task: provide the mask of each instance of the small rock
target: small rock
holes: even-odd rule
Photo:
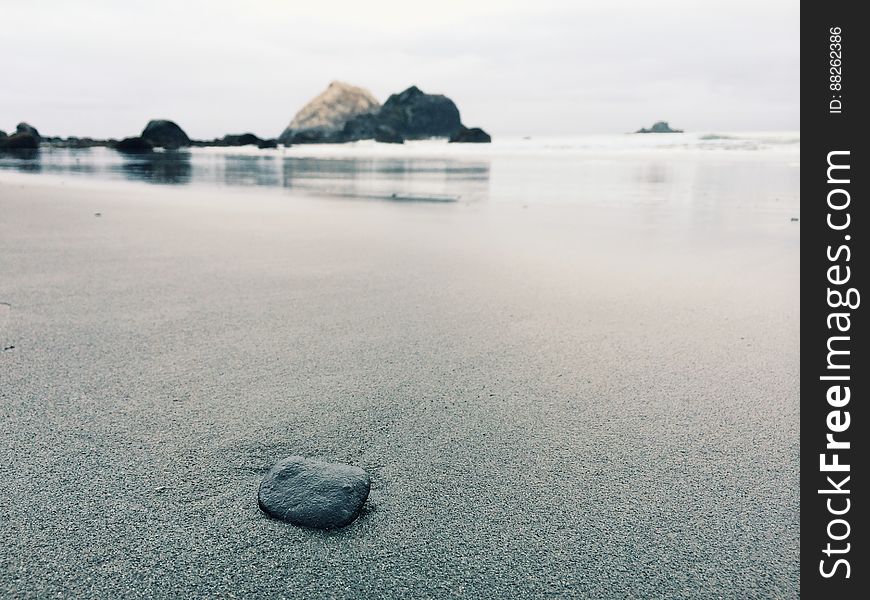
[[[319,529],[330,529],[343,527],[349,524],[357,517],[369,494],[371,479],[363,469],[354,466],[308,459],[298,456],[290,456],[274,465],[261,481],[258,494],[258,503],[261,510],[271,516],[297,525]]]
[[[450,143],[491,143],[491,136],[483,130],[479,128],[468,128],[464,126],[461,126],[460,130],[448,139]]]
[[[141,137],[128,137],[119,141],[114,144],[114,148],[119,152],[131,154],[140,154],[152,152],[154,148],[153,144],[148,140]]]
[[[258,146],[264,141],[252,133],[245,133],[243,134],[227,134],[220,140],[218,140],[216,145],[229,146],[234,147],[238,146],[253,145]]]

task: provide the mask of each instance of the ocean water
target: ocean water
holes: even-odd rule
[[[179,186],[252,186],[326,196],[389,201],[534,205],[559,204],[654,206],[677,210],[725,211],[750,207],[754,211],[795,216],[798,208],[800,139],[799,132],[715,133],[640,135],[625,134],[561,138],[502,138],[489,145],[449,144],[442,140],[417,141],[395,146],[368,141],[339,145],[302,145],[284,149],[206,148],[160,152],[145,156],[127,156],[106,148],[78,149],[46,148],[27,155],[0,154],[0,172],[16,172],[71,180],[85,178]]]

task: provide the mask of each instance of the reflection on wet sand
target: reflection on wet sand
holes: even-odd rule
[[[74,149],[53,149],[0,155],[0,170],[14,170],[22,172],[40,172],[58,175],[83,175],[106,179],[121,179],[168,185],[203,184],[207,185],[283,187],[315,194],[396,201],[436,202],[479,201],[488,198],[490,171],[489,161],[418,158],[402,159],[379,157],[341,158],[290,157],[277,155],[259,156],[171,151],[132,155],[125,155],[104,148]]]
[[[191,182],[192,167],[189,152],[165,152],[142,154],[127,158],[121,166],[121,170],[127,179],[159,184],[186,184]]]

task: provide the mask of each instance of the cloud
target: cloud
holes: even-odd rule
[[[605,3],[452,1],[430,4],[372,0],[365,2],[196,1],[64,2],[7,3],[5,22],[20,25],[5,28],[0,50],[7,58],[0,98],[1,129],[25,119],[52,135],[126,136],[139,130],[150,117],[174,118],[196,138],[250,130],[264,136],[276,136],[300,106],[336,78],[367,87],[382,98],[413,83],[428,91],[446,93],[457,101],[467,124],[483,126],[497,135],[622,132],[664,117],[685,128],[714,130],[799,128],[799,4],[795,2],[698,2],[667,0],[654,3],[613,0]]]

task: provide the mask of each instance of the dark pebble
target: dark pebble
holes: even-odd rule
[[[272,517],[305,527],[320,529],[332,529],[346,526],[356,519],[369,494],[370,488],[370,476],[361,468],[349,465],[312,460],[297,456],[291,456],[275,464],[264,477],[259,487],[258,500],[260,509]]]

